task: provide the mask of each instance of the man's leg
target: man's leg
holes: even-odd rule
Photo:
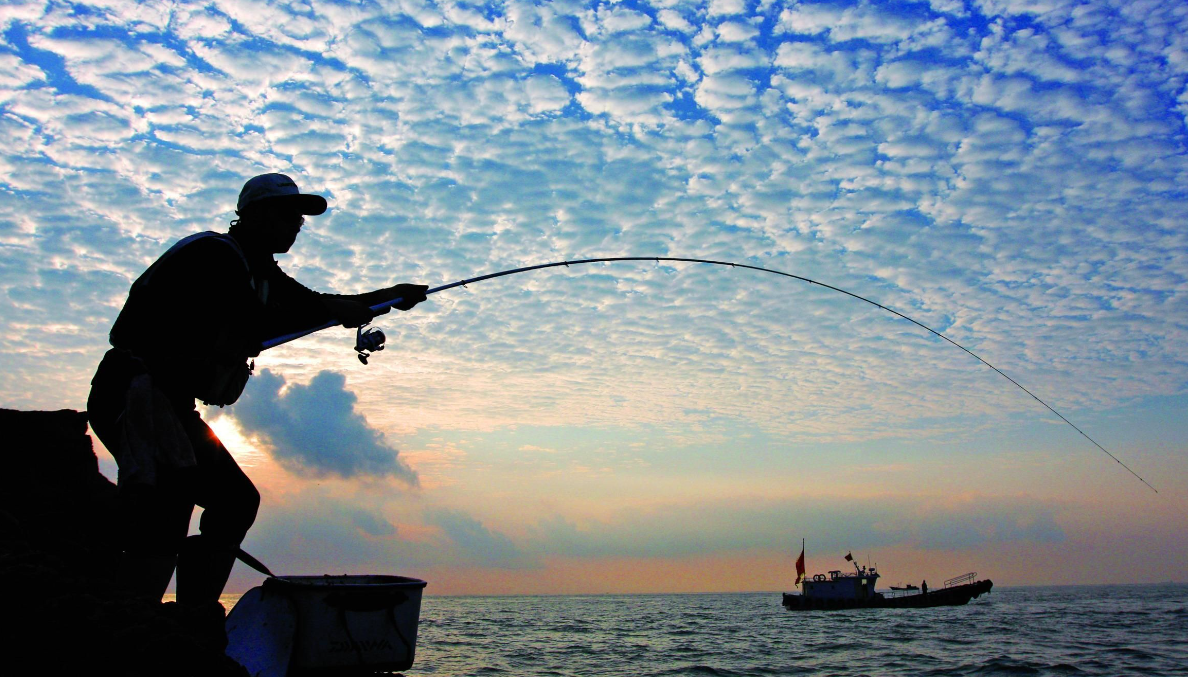
[[[181,486],[173,486],[164,475],[157,487],[121,485],[117,500],[117,515],[122,554],[116,570],[116,582],[134,594],[160,602],[173,575],[179,549],[186,535],[194,503]],[[121,442],[120,418],[123,414],[126,398],[126,392],[132,371],[127,357],[117,351],[109,351],[101,363],[93,382],[87,405],[88,418],[97,437],[113,454]]]
[[[151,488],[143,487],[132,491],[122,490],[118,499],[123,529],[123,553],[117,572],[117,582],[133,593],[159,602],[166,590],[178,560],[178,553],[186,536],[193,505],[184,498],[170,493],[166,485]]]
[[[200,523],[200,534],[185,539],[179,554],[177,570],[177,597],[179,604],[198,605],[217,602],[229,577],[239,547],[255,519],[260,500],[259,492],[215,435],[194,411],[182,417],[183,425],[193,446],[198,463],[195,477],[197,484],[195,492],[196,503],[204,508]]]

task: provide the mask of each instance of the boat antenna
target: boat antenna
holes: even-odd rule
[[[1133,476],[1157,494],[1158,490],[1112,453],[1051,406],[1007,374],[959,343],[926,325],[898,311],[850,291],[799,275],[753,265],[717,260],[677,257],[601,257],[560,261],[521,267],[482,275],[450,283],[427,290],[428,295],[486,280],[539,270],[597,263],[632,262],[674,262],[712,265],[746,269],[780,276],[822,287],[872,305],[911,323],[940,338],[963,351],[1000,375],[1071,427]],[[334,320],[318,326],[284,335],[261,342],[262,349],[271,348],[340,324]],[[396,298],[371,306],[372,312],[381,312],[401,302],[403,298]],[[370,350],[379,350],[374,345]]]

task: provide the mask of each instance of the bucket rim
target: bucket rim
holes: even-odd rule
[[[400,587],[408,587],[423,588],[427,586],[427,581],[411,577],[396,575],[372,574],[346,574],[338,575],[325,574],[321,575],[293,575],[273,576],[265,580],[265,584],[273,586],[314,589],[332,589],[339,588],[368,589]]]

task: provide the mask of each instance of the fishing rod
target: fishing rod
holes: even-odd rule
[[[1154,492],[1159,491],[1113,454],[1055,409],[1014,379],[975,353],[941,333],[900,312],[847,290],[799,275],[753,265],[717,260],[676,257],[602,257],[552,262],[528,266],[486,274],[450,283],[426,290],[426,296],[450,289],[486,280],[544,269],[598,263],[623,262],[672,262],[715,265],[746,269],[780,276],[822,287],[867,303],[907,321],[958,348],[994,371],[1028,395],[1072,428]],[[378,328],[361,326],[357,331],[355,349],[361,362],[367,364],[369,354],[383,349],[386,338]],[[334,320],[324,324],[264,341],[261,349],[271,348],[340,324]],[[396,298],[369,307],[375,313],[383,312],[404,300]]]

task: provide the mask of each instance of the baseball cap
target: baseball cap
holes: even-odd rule
[[[293,180],[284,174],[270,173],[256,176],[248,180],[244,185],[239,196],[236,211],[241,214],[250,205],[266,201],[279,201],[297,208],[303,215],[321,215],[327,210],[327,200],[319,195],[301,193]]]

